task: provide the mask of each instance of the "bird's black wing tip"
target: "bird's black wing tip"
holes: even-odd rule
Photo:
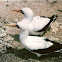
[[[47,38],[43,39],[46,41],[54,42],[54,40],[51,40]]]
[[[58,14],[56,14],[51,17],[58,17]]]

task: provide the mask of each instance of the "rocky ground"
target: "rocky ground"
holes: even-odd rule
[[[19,21],[20,20],[22,20],[23,15],[19,13],[13,12],[10,10],[16,9],[20,9],[24,7],[28,7],[32,9],[34,11],[35,15],[39,15],[48,17],[53,15],[54,14],[58,14],[58,17],[56,21],[51,24],[51,27],[49,31],[47,31],[47,32],[44,36],[50,39],[52,39],[58,42],[62,42],[62,1],[60,0],[39,0],[37,1],[33,0],[35,1],[31,0],[33,1],[24,0],[24,1],[22,0],[20,1],[15,1],[11,2],[13,1],[8,1],[4,2],[0,1],[0,62],[42,62],[40,61],[45,62],[62,62],[62,52],[58,53],[54,53],[43,56],[42,56],[39,58],[35,57],[37,56],[33,54],[32,53],[24,49],[20,42],[18,37],[19,37],[20,30],[16,28],[12,27],[9,27],[5,25],[8,23],[15,23]]]

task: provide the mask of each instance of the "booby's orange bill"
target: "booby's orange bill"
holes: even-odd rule
[[[21,12],[21,10],[19,9],[17,10],[11,10],[17,12]]]
[[[16,27],[16,23],[12,23],[14,24],[6,24],[6,26],[15,27]]]

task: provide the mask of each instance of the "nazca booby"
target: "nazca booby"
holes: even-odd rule
[[[51,40],[44,37],[39,37],[39,36],[31,36],[29,35],[29,30],[28,29],[29,26],[28,26],[29,25],[29,23],[26,25],[27,22],[25,24],[23,24],[19,22],[17,24],[7,24],[7,26],[12,26],[15,27],[16,26],[19,27],[21,29],[21,32],[19,37],[20,41],[25,48],[38,56],[37,57],[40,57],[41,55],[48,54],[53,52],[57,52],[57,50],[59,50],[62,49],[62,44],[56,42]],[[21,21],[22,22],[22,21]],[[26,26],[25,25],[26,25]]]
[[[45,32],[47,29],[48,28],[52,21],[55,21],[57,19],[58,15],[53,15],[51,17],[45,17],[45,16],[34,16],[33,11],[30,8],[27,8],[27,7],[23,8],[20,10],[19,8],[18,10],[12,10],[13,11],[19,12],[25,15],[24,16],[22,20],[25,23],[25,22],[30,22],[28,30],[29,29],[29,33],[30,33],[30,35],[41,35],[42,36]],[[31,21],[31,22],[30,21]]]

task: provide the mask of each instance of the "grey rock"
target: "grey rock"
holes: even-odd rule
[[[7,4],[6,7],[11,6]]]
[[[60,26],[60,29],[62,29],[62,26]]]
[[[14,48],[13,47],[11,43],[5,43],[5,46],[9,48],[10,47]]]
[[[11,43],[14,39],[14,38],[8,35],[4,38],[4,41]]]
[[[0,28],[0,37],[2,37],[6,36],[6,33],[4,29]]]
[[[20,20],[17,19],[15,19],[14,22],[16,23]]]
[[[0,40],[3,41],[4,38],[1,38],[0,36]]]
[[[2,37],[6,36],[6,33],[0,33],[0,37]]]
[[[0,40],[0,44],[4,43],[2,42],[4,41]]]
[[[5,53],[7,50],[6,49],[6,45],[1,41],[3,43],[0,43],[0,51],[1,53]]]
[[[6,30],[6,26],[2,26],[3,29]]]
[[[0,19],[0,23],[4,20]]]
[[[56,0],[45,0],[49,2],[48,3],[54,4],[54,3],[58,1]]]
[[[0,27],[4,26],[2,25],[4,24],[0,23]]]

